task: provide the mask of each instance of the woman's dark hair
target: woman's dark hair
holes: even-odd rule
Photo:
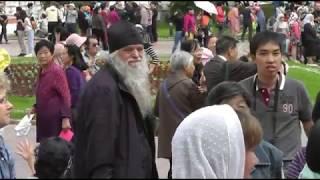
[[[184,51],[186,51],[190,53],[194,52],[200,45],[198,41],[199,40],[194,39],[192,40],[184,40],[181,42],[181,46],[180,49]]]
[[[81,71],[88,69],[88,65],[85,63],[82,55],[80,51],[80,48],[75,45],[65,45],[66,50],[67,48],[68,54],[69,56],[74,58],[73,59],[72,65],[79,69]]]
[[[53,43],[49,42],[51,41],[45,40],[41,40],[37,43],[36,44],[34,50],[35,50],[35,54],[37,54],[37,53],[41,48],[46,47],[50,50],[51,54],[55,53],[54,52],[54,47]]]
[[[210,106],[211,105],[215,105],[219,104],[224,100],[230,99],[236,96],[242,96],[246,102],[249,108],[250,106],[251,108],[251,98],[247,91],[239,84],[236,82],[229,81],[225,81],[217,85],[217,86],[210,90],[208,96],[206,100],[206,104]]]
[[[66,178],[65,176],[71,168],[72,159],[73,155],[73,148],[72,144],[59,137],[51,137],[40,142],[39,148],[38,146],[35,156],[36,155],[35,169],[36,173],[35,176],[39,178],[39,179],[46,178]]]
[[[93,9],[93,13],[96,15],[100,14],[99,13],[99,9],[100,11],[101,7],[96,7]]]
[[[314,172],[320,173],[320,145],[319,141],[320,135],[320,121],[316,122],[311,131],[310,136],[309,134],[306,150],[306,161],[309,168]]]
[[[106,2],[102,3],[100,7],[102,8],[100,9],[105,9],[106,7],[106,3],[104,3]]]
[[[110,6],[109,10],[112,11],[116,8],[115,7],[113,4],[112,6]]]
[[[43,13],[41,16],[44,20],[47,16],[46,15],[46,14]]]
[[[16,6],[16,11],[17,11],[21,12],[22,10],[22,9],[19,5],[17,8]]]
[[[204,11],[203,10],[203,15],[205,15],[211,17],[211,16],[208,12]]]
[[[56,27],[55,30],[56,33],[60,33],[60,41],[64,41],[69,37],[70,33],[71,32],[68,32],[66,28],[60,25]]]

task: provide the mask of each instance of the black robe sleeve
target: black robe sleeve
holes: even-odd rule
[[[88,158],[87,161],[86,168],[90,177],[88,178],[112,178],[115,159],[115,149],[116,140],[118,136],[119,124],[119,101],[116,94],[111,90],[104,87],[94,87],[91,91],[87,96],[85,101],[90,101],[89,105],[87,110],[83,109],[88,112],[88,126],[87,131],[88,137],[88,143],[86,148],[87,152],[86,153]]]

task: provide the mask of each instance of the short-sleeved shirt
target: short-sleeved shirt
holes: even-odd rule
[[[301,131],[300,122],[306,122],[312,120],[312,105],[308,96],[305,88],[303,84],[295,80],[286,77],[282,74],[283,75],[279,75],[279,95],[277,112],[285,113],[291,118],[285,119],[277,119],[276,126],[276,134],[277,138],[281,141],[278,145],[274,145],[284,152],[284,160],[292,160],[297,151],[301,148]],[[256,90],[256,101],[253,97],[253,102],[256,102],[256,107],[252,110],[257,114],[259,121],[270,122],[270,123],[274,120],[265,118],[270,118],[270,116],[267,116],[262,113],[256,113],[257,111],[262,112],[273,112],[274,106],[274,102],[275,90],[272,90],[268,95],[262,92],[266,90],[258,87],[259,82],[254,89],[255,80],[256,82],[257,74],[240,82],[241,85],[254,97],[253,91]],[[268,127],[262,127],[265,132],[269,130],[270,126]]]
[[[11,154],[6,146],[5,147],[4,141],[2,136],[0,136],[0,179],[15,179],[15,172],[14,161]]]

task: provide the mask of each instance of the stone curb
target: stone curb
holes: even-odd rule
[[[13,118],[10,122],[11,125],[16,125],[21,121],[19,120],[13,120]],[[35,125],[36,123],[35,119],[34,121],[33,119],[31,122],[32,125]]]

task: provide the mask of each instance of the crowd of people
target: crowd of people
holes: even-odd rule
[[[186,37],[190,39],[198,39],[201,46],[207,47],[208,42],[212,33],[211,31],[214,23],[218,30],[217,37],[220,37],[225,29],[229,29],[231,36],[235,38],[244,41],[246,33],[249,41],[256,32],[262,32],[267,30],[281,33],[283,37],[283,45],[285,50],[285,54],[288,59],[296,59],[306,64],[311,64],[318,63],[319,55],[318,56],[319,49],[317,44],[319,41],[319,28],[320,3],[316,2],[312,4],[308,1],[292,2],[285,4],[285,1],[274,1],[274,14],[267,20],[264,10],[258,2],[250,1],[245,1],[235,2],[232,6],[228,6],[228,12],[224,6],[224,2],[216,2],[217,15],[213,16],[205,11],[201,10],[196,15],[193,7],[188,7],[188,11],[184,14],[181,10],[177,10],[170,19],[171,23],[175,25],[176,30],[174,46],[172,52],[176,50],[178,44]]]
[[[53,28],[54,35],[49,40],[43,39],[36,43],[33,49],[40,68],[35,89],[36,101],[31,111],[36,117],[36,140],[39,144],[36,148],[29,141],[19,142],[17,153],[27,161],[33,176],[39,178],[159,178],[156,158],[168,159],[170,164],[167,178],[320,178],[320,159],[318,149],[320,92],[313,107],[305,87],[301,82],[286,76],[288,69],[284,60],[287,48],[283,40],[283,26],[280,20],[285,17],[280,14],[273,31],[267,31],[265,25],[259,24],[259,31],[250,38],[250,50],[248,54],[238,59],[238,40],[232,36],[208,34],[206,41],[199,41],[190,30],[194,30],[193,10],[189,8],[183,22],[175,20],[182,29],[176,33],[185,37],[178,40],[169,61],[169,72],[161,84],[153,105],[149,77],[150,73],[159,60],[153,50],[151,42],[152,25],[147,23],[137,23],[117,17],[115,7],[110,7],[110,13],[115,21],[107,21],[111,24],[89,29],[82,29],[81,36],[74,32],[74,18],[67,18],[62,27],[59,22],[48,21],[48,29]],[[0,75],[0,129],[9,123],[12,104],[7,100],[6,95],[10,88],[10,83],[4,73]],[[0,174],[2,178],[15,178],[15,163],[11,153],[0,135]],[[106,4],[96,4],[93,9],[92,24],[105,23],[100,9],[105,8]],[[300,122],[309,139],[306,147],[301,147],[301,131]],[[107,37],[101,38],[87,33],[93,32],[102,27]],[[50,17],[57,7],[53,4],[44,15]],[[99,52],[99,43],[104,47],[103,38],[109,53]],[[30,21],[25,18],[19,22],[21,28]],[[67,139],[61,133],[73,133],[72,139]],[[74,15],[73,5],[69,4],[70,11],[67,17]],[[158,137],[158,154],[156,154],[155,136]],[[252,6],[248,5],[245,10],[251,13]],[[303,27],[312,26],[312,22],[308,21]],[[218,21],[223,29],[222,18]],[[150,55],[153,60],[149,61],[146,55]],[[87,7],[83,5],[82,10],[87,11]],[[18,10],[22,15],[24,10]]]

